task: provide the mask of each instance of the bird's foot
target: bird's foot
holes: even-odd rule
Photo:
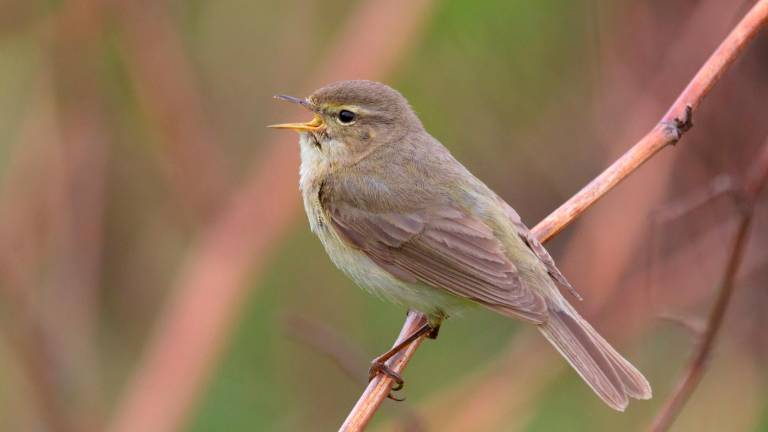
[[[400,391],[403,387],[404,381],[401,375],[386,364],[388,360],[396,355],[406,348],[412,343],[422,336],[425,336],[433,339],[436,338],[440,327],[439,321],[435,324],[425,323],[410,335],[402,340],[389,350],[373,360],[369,369],[369,382],[374,379],[377,375],[382,374],[391,378],[395,383],[392,388],[392,391]],[[395,397],[390,391],[388,398],[398,401],[405,400]]]
[[[391,390],[387,397],[390,399],[397,401],[402,401],[406,398],[399,398],[393,395],[393,392],[396,392],[402,389],[404,385],[404,381],[401,375],[388,366],[385,361],[383,361],[377,358],[373,360],[369,369],[369,382],[375,378],[379,374],[385,375],[391,378],[395,382]]]

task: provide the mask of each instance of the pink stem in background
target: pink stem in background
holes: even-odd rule
[[[241,304],[248,292],[246,277],[258,271],[270,248],[290,225],[299,208],[297,187],[297,149],[295,137],[279,135],[270,142],[265,152],[244,185],[227,206],[203,232],[198,241],[190,250],[171,297],[138,367],[119,402],[109,430],[116,432],[152,431],[159,432],[179,430],[196,402],[233,328]],[[338,35],[338,42],[322,68],[308,84],[316,87],[332,80],[356,77],[379,79],[387,76],[414,41],[429,16],[432,4],[431,0],[368,0],[361,4]]]
[[[222,204],[231,188],[231,181],[224,158],[223,147],[204,110],[203,103],[190,63],[185,54],[185,48],[173,26],[166,2],[146,1],[115,1],[118,11],[117,15],[124,31],[120,46],[125,53],[128,69],[135,84],[140,102],[151,122],[159,130],[164,146],[164,169],[188,213],[190,220],[199,223],[209,220],[213,214]]]

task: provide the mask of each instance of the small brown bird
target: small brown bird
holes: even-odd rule
[[[271,126],[300,132],[300,185],[309,222],[334,264],[361,286],[375,294],[428,315],[430,322],[401,344],[374,360],[370,374],[387,373],[402,387],[402,378],[383,363],[422,334],[435,336],[442,321],[472,305],[480,305],[496,312],[534,324],[605,403],[617,410],[625,410],[629,398],[650,399],[652,389],[642,374],[618,353],[577,313],[560,292],[560,288],[577,295],[543,246],[530,233],[514,209],[457,161],[447,149],[426,131],[402,94],[381,83],[360,80],[336,82],[316,91],[306,99],[284,96],[275,97],[299,104],[314,114],[312,121]]]

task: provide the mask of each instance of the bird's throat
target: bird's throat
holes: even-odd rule
[[[299,140],[301,165],[300,166],[300,188],[304,194],[311,193],[315,193],[320,183],[329,170],[330,164],[327,158],[322,151],[317,145],[314,138],[307,133],[302,133]]]

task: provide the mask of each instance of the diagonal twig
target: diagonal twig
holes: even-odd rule
[[[718,80],[768,20],[768,0],[759,0],[731,32],[700,69],[655,127],[615,162],[574,196],[533,228],[532,232],[543,243],[556,235],[599,199],[663,148],[676,143],[691,126],[690,117]],[[365,428],[391,389],[393,382],[390,377],[379,375],[371,381],[347,417],[340,430],[347,431],[359,431]],[[402,372],[424,338],[420,338],[400,355],[393,358],[389,365],[397,374]],[[399,340],[412,333],[425,322],[424,316],[417,312],[410,312],[401,330]]]

